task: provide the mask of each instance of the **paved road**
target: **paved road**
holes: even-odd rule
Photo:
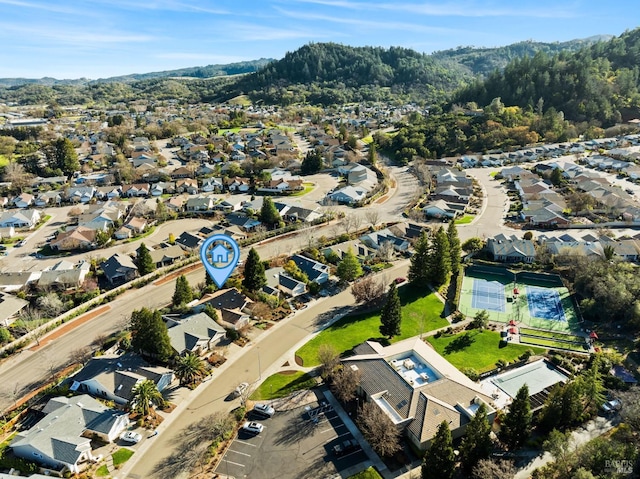
[[[176,448],[177,439],[186,428],[202,421],[204,417],[218,411],[229,411],[239,405],[239,400],[225,401],[230,392],[241,382],[245,381],[257,386],[261,378],[265,379],[275,369],[281,366],[287,352],[305,342],[316,332],[321,329],[322,325],[333,316],[332,312],[341,311],[353,304],[353,297],[348,289],[337,295],[319,300],[304,310],[300,311],[292,318],[278,325],[257,338],[252,345],[223,370],[193,393],[190,399],[181,404],[159,428],[160,433],[153,442],[144,444],[119,476],[135,479],[156,477],[161,478],[170,477],[165,469],[156,470],[158,464],[172,462],[168,459],[181,453]],[[405,260],[384,273],[386,277],[406,276],[409,262]]]

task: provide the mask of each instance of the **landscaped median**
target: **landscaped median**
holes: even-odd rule
[[[321,364],[317,353],[322,345],[332,345],[338,353],[342,354],[365,341],[374,338],[381,339],[379,330],[380,322],[380,309],[371,312],[346,316],[324,330],[296,352],[296,356],[302,366],[311,367]],[[401,335],[393,338],[392,343],[428,332],[448,325],[448,321],[441,316],[445,305],[432,293],[424,296],[425,292],[409,285],[399,288],[402,312]]]
[[[313,388],[317,384],[315,379],[307,373],[299,371],[283,371],[269,377],[251,394],[250,399],[255,401],[276,399],[287,396],[298,390]]]

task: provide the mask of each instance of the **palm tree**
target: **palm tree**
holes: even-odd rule
[[[178,358],[174,368],[174,373],[180,381],[180,385],[184,385],[191,386],[208,374],[207,368],[204,362],[195,354],[191,353],[187,353],[187,354]]]
[[[165,401],[153,380],[146,380],[136,384],[132,390],[132,396],[128,404],[130,409],[144,418],[149,415],[152,410],[154,405],[157,407],[162,407],[165,405]]]

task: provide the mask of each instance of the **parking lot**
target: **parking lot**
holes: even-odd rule
[[[277,411],[273,418],[265,419],[250,415],[248,420],[261,422],[265,429],[259,434],[249,434],[241,430],[221,460],[216,470],[219,474],[237,478],[265,479],[280,478],[307,478],[330,477],[367,459],[365,453],[357,446],[339,455],[334,452],[334,447],[353,437],[335,411],[327,404],[321,392],[316,392],[316,401],[287,411]]]

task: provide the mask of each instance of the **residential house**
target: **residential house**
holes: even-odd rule
[[[191,197],[186,201],[185,206],[186,211],[193,212],[209,212],[213,211],[215,204],[215,197],[211,196],[200,195],[196,197]]]
[[[299,254],[296,254],[291,258],[301,271],[306,274],[309,280],[319,284],[323,284],[329,280],[329,266],[307,257]]]
[[[137,184],[126,185],[122,186],[122,197],[144,197],[149,195],[151,187],[149,183],[139,183]]]
[[[83,284],[87,275],[90,271],[91,267],[90,262],[82,261],[76,264],[64,260],[57,263],[51,268],[43,270],[37,282],[38,288],[45,289],[49,289],[53,288],[63,290],[70,288],[78,288]]]
[[[274,202],[275,207],[277,208],[282,219],[286,222],[313,222],[321,218],[323,215],[319,208],[312,209],[306,208],[296,204],[291,205],[289,204],[278,202]]]
[[[178,179],[176,182],[176,189],[178,193],[196,194],[199,192],[198,183],[196,179],[190,178],[186,178],[182,179]]]
[[[32,205],[33,205],[35,200],[34,196],[28,193],[21,193],[18,197],[14,198],[13,203],[15,207],[23,209],[27,208]]]
[[[176,192],[176,184],[173,182],[158,182],[151,185],[150,192],[151,196],[160,196],[164,194],[172,194]]]
[[[639,246],[637,241],[633,239],[620,239],[616,240],[602,235],[600,242],[604,248],[608,247],[612,248],[615,256],[625,261],[637,262],[639,258]]]
[[[6,228],[13,227],[17,229],[32,229],[40,221],[41,217],[40,211],[33,209],[27,209],[29,210],[13,211],[5,211],[0,217],[0,228]]]
[[[184,211],[184,206],[188,198],[184,196],[175,196],[168,199],[165,203],[168,209],[173,211],[177,213]]]
[[[9,292],[19,291],[25,288],[30,284],[36,282],[41,275],[41,271],[28,271],[24,272],[20,271],[21,272],[0,272],[0,291]]]
[[[184,249],[188,251],[192,251],[198,249],[199,245],[203,242],[204,239],[189,232],[183,232],[176,240],[175,242]]]
[[[0,305],[3,305],[0,309],[0,327],[7,327],[17,319],[18,313],[27,306],[28,306],[29,302],[16,296],[0,291]]]
[[[481,404],[485,405],[489,422],[492,423],[496,412],[490,396],[484,393],[482,389],[419,338],[411,338],[386,347],[374,341],[368,341],[354,348],[354,355],[342,361],[343,365],[359,372],[360,379],[356,393],[366,401],[375,405],[405,434],[414,447],[421,451],[427,450],[441,422],[447,422],[453,438],[460,438]]]
[[[72,376],[71,390],[82,393],[86,393],[92,396],[112,401],[119,405],[125,405],[132,399],[134,387],[142,381],[151,379],[160,393],[170,385],[173,379],[173,372],[169,369],[159,366],[151,366],[138,355],[133,353],[128,353],[123,355],[107,355],[94,357],[78,372]]]
[[[143,233],[147,229],[148,223],[146,219],[142,217],[135,216],[130,218],[124,226],[125,227],[131,230],[134,234],[138,235]]]
[[[108,443],[115,441],[129,423],[127,413],[108,408],[87,394],[71,397],[55,397],[49,400],[42,411],[46,415],[28,430],[19,432],[10,443],[10,447],[15,455],[30,462],[35,461],[48,468],[60,470],[65,468],[74,473],[80,472],[82,463],[95,460],[92,451],[91,440],[95,436]]]
[[[366,198],[368,191],[362,187],[349,185],[327,194],[327,198],[331,201],[338,203],[352,205],[358,203],[362,201]]]
[[[227,213],[229,213],[242,210],[243,204],[243,199],[235,197],[229,197],[219,203],[215,207],[215,209]]]
[[[465,206],[457,203],[452,203],[442,200],[437,200],[427,204],[422,210],[427,217],[443,219],[453,219],[460,215],[464,215]]]
[[[116,253],[101,264],[100,267],[104,273],[106,280],[112,285],[116,285],[123,284],[132,280],[138,275],[138,269],[130,256]]]
[[[91,186],[84,186],[80,187],[72,187],[68,189],[65,193],[66,200],[73,203],[88,203],[92,199],[93,199],[97,191],[95,187]]]
[[[121,188],[118,184],[114,186],[105,186],[97,187],[95,195],[99,200],[114,200],[121,197]]]
[[[206,178],[202,180],[201,189],[204,192],[221,192],[224,187],[222,180],[223,179],[217,178],[210,177],[212,178]]]
[[[203,312],[199,312],[182,319],[168,319],[167,324],[170,341],[172,347],[175,352],[180,355],[191,353],[202,355],[212,350],[213,345],[226,335],[225,329],[207,314]]]
[[[342,259],[344,255],[347,251],[351,250],[354,255],[360,259],[363,260],[373,256],[375,254],[375,250],[367,246],[359,240],[352,240],[336,244],[322,249],[321,252],[324,256],[326,258],[333,253]]]
[[[529,210],[525,209],[520,212],[520,215],[524,221],[534,226],[547,227],[555,227],[570,224],[570,220],[566,218],[560,213],[546,207],[544,207],[534,210]]]
[[[508,237],[501,234],[496,237],[487,239],[487,249],[492,254],[495,261],[514,263],[522,262],[525,263],[532,263],[535,259],[536,253],[534,244],[532,240],[520,239],[514,236]]]
[[[377,250],[386,243],[391,243],[395,251],[402,253],[407,252],[410,246],[410,242],[404,238],[400,238],[392,234],[386,227],[385,229],[366,234],[360,237],[359,240],[373,250]]]
[[[246,178],[236,177],[229,178],[225,178],[224,183],[227,188],[230,192],[236,192],[245,193],[249,191],[251,186],[250,179]]]
[[[189,178],[193,177],[193,171],[189,169],[186,167],[179,167],[171,172],[170,174],[171,178],[175,180],[180,179]]]
[[[291,297],[296,297],[306,293],[307,289],[306,284],[291,277],[284,273],[280,273],[278,276],[278,289],[284,293]]]
[[[553,256],[555,261],[561,263],[569,263],[573,261],[572,256],[579,256],[594,259],[604,258],[604,251],[602,245],[599,241],[590,241],[586,240],[572,241],[563,241],[555,239],[549,239],[541,243],[546,249],[549,254]]]
[[[218,313],[220,319],[220,323],[226,328],[230,328],[236,330],[242,329],[249,325],[250,317],[249,312],[250,306],[253,302],[247,297],[235,288],[231,288],[217,291],[203,296],[193,307],[193,311],[200,312],[208,304],[212,306]]]
[[[299,180],[280,178],[278,179],[267,182],[262,186],[258,188],[258,191],[263,192],[280,193],[280,194],[304,190],[303,180]]]
[[[467,205],[473,193],[472,189],[468,187],[459,187],[449,184],[451,185],[440,186],[436,187],[434,191],[430,196],[430,200],[443,200],[448,203],[457,203]]]
[[[39,193],[34,202],[35,207],[44,207],[51,204],[51,205],[58,206],[62,203],[62,195],[57,191],[46,191],[48,192]]]
[[[156,268],[160,268],[166,266],[168,266],[181,259],[185,257],[185,253],[181,246],[176,244],[170,246],[152,250],[150,250],[150,255],[154,264],[155,264]]]
[[[0,227],[0,239],[9,239],[14,237],[15,235],[15,229],[13,225],[9,225],[11,226],[4,227]]]

